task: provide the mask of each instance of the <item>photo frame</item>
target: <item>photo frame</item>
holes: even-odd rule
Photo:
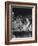
[[[16,44],[29,43],[33,43],[37,42],[37,4],[35,3],[30,3],[18,2],[14,2],[9,1],[5,2],[5,44],[9,45],[10,44]]]

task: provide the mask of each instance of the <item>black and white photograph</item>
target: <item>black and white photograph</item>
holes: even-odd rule
[[[12,37],[15,38],[19,38],[28,37],[32,37],[32,7],[14,7],[13,9],[12,7],[11,18],[11,27]]]
[[[5,6],[6,4],[5,9],[6,7],[5,11],[6,9],[5,13],[6,11],[5,16],[6,14],[5,18],[6,16],[5,20],[6,18],[5,22],[6,20],[5,25],[6,25],[5,30],[6,28],[5,37],[6,39],[5,40],[6,44],[14,44],[27,43],[32,43],[37,42],[37,4],[35,3],[29,3],[15,2],[6,2]]]

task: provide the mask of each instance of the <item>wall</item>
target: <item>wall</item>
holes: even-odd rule
[[[0,46],[5,46],[5,0],[0,0]],[[30,43],[30,44],[18,44],[18,45],[13,45],[13,46],[38,46],[38,43]],[[13,1],[17,1],[18,2],[19,1],[19,2],[33,2],[33,3],[37,3],[38,4],[38,0],[13,0]],[[37,13],[37,19],[38,19],[38,13]],[[37,32],[37,37],[38,37],[38,32]],[[38,7],[37,7],[37,11],[38,11]],[[38,23],[38,20],[37,20],[37,23]],[[38,31],[38,28],[37,28]],[[12,45],[9,45],[12,46]],[[7,0],[6,1],[7,1]],[[10,1],[10,0],[9,0]],[[12,0],[11,1],[12,1]],[[38,5],[37,5],[38,6]],[[38,26],[37,26],[38,27]],[[38,39],[38,38],[37,39]],[[7,46],[7,45],[6,45]]]

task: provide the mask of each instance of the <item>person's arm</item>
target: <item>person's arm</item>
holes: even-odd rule
[[[27,28],[29,26],[30,22],[28,18],[26,18],[27,24]]]

